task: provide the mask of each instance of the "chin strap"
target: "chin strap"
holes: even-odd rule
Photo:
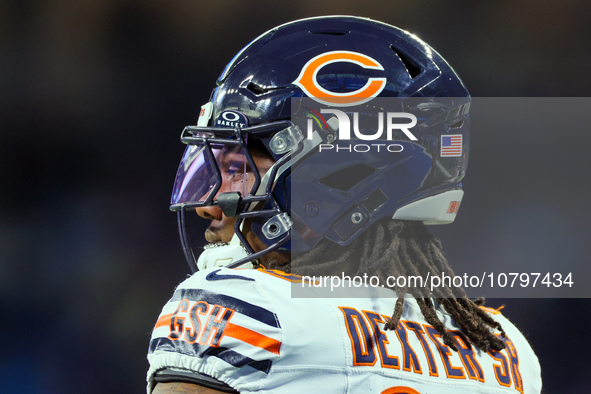
[[[224,267],[244,258],[248,255],[243,246],[242,246],[238,237],[234,235],[229,243],[219,243],[207,245],[199,257],[197,262],[197,266],[199,270],[212,267]],[[252,262],[248,261],[234,268],[242,268],[251,269],[255,267]]]

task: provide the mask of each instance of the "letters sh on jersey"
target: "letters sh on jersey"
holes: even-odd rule
[[[357,52],[347,51],[331,51],[319,55],[313,58],[306,63],[294,83],[300,87],[308,96],[321,103],[336,106],[347,106],[364,103],[379,95],[386,85],[386,78],[382,77],[378,78],[369,78],[366,84],[361,88],[352,92],[342,93],[333,92],[324,88],[318,83],[317,78],[318,72],[324,67],[332,63],[341,62],[347,62],[356,64],[363,68],[379,70],[384,70],[383,66],[377,61],[369,56]]]
[[[438,377],[444,373],[447,379],[471,379],[483,383],[485,379],[484,371],[468,339],[459,331],[450,331],[458,350],[457,354],[442,342],[441,336],[433,326],[412,321],[401,320],[394,331],[383,331],[383,326],[390,317],[366,310],[360,311],[351,307],[339,307],[343,315],[350,340],[354,366],[376,366],[379,359],[379,367],[401,370],[417,374],[427,374],[433,377]],[[500,352],[489,351],[487,355],[491,358],[496,380],[501,387],[512,387],[519,392],[524,393],[523,381],[519,368],[519,359],[513,342],[507,337],[506,348]],[[399,341],[400,349],[396,355],[392,341]],[[426,364],[421,365],[420,360],[426,360]],[[414,348],[410,346],[411,341],[415,343]],[[417,340],[420,346],[417,350]]]

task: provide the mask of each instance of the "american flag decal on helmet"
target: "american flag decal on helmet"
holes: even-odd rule
[[[462,156],[462,134],[458,134],[454,135],[441,135],[441,146],[440,157],[455,157]]]

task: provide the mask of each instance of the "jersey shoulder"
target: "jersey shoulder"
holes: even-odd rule
[[[163,370],[177,370],[186,373],[204,374],[220,381],[241,392],[255,391],[265,387],[281,385],[287,376],[279,371],[302,361],[307,356],[296,350],[303,346],[309,350],[316,343],[322,343],[323,335],[305,335],[296,328],[307,326],[296,323],[301,319],[313,316],[322,317],[323,313],[311,311],[313,300],[292,301],[290,285],[301,280],[299,276],[271,270],[244,270],[213,267],[198,272],[181,283],[175,290],[173,295],[163,308],[152,333],[148,354],[150,366],[148,373],[148,391],[154,384],[155,374]],[[290,338],[286,344],[286,335]]]
[[[525,393],[537,393],[541,392],[542,388],[541,367],[537,356],[526,337],[502,312],[503,307],[496,309],[488,307],[480,307],[485,311],[495,320],[500,323],[506,334],[505,342],[506,346],[502,352],[496,352],[492,351],[488,353],[493,359],[498,360],[502,359],[504,352],[508,361],[508,365],[511,365],[511,372],[514,382],[521,383],[521,389]]]

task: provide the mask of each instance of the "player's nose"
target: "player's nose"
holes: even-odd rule
[[[205,219],[212,220],[222,220],[223,216],[223,212],[219,206],[215,205],[216,206],[211,206],[199,207],[195,209],[196,213],[201,217]]]
[[[218,205],[199,207],[195,209],[196,213],[201,217],[205,219],[212,220],[222,220],[223,216],[223,213],[221,209]],[[220,188],[214,197],[215,201],[219,195],[228,191],[228,186],[226,182],[223,182]]]

